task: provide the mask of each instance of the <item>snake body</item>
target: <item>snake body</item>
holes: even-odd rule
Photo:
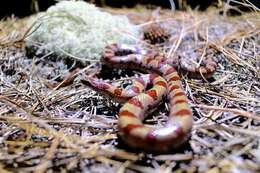
[[[127,145],[131,147],[153,152],[166,152],[178,147],[186,141],[190,135],[193,122],[192,112],[188,104],[188,100],[182,87],[180,77],[174,67],[168,64],[161,55],[142,51],[134,47],[130,47],[126,45],[113,44],[106,47],[102,59],[103,63],[116,67],[147,70],[149,74],[138,78],[132,86],[127,89],[118,88],[94,77],[89,77],[87,80],[91,86],[96,89],[104,91],[122,100],[128,100],[121,108],[119,112],[118,126],[119,130],[119,135]],[[169,117],[167,122],[164,127],[151,127],[143,124],[143,121],[147,114],[147,111],[157,106],[165,95],[169,101]],[[144,91],[148,84],[152,84],[153,86],[150,90]]]

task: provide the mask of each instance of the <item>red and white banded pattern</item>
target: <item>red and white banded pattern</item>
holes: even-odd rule
[[[126,102],[119,111],[119,121],[118,119],[119,134],[123,141],[131,147],[153,152],[166,152],[183,144],[189,138],[193,122],[192,112],[189,106],[187,98],[182,88],[182,84],[179,76],[176,70],[171,65],[167,64],[159,54],[146,53],[132,47],[130,48],[125,45],[113,44],[106,47],[104,53],[102,60],[105,63],[117,67],[140,69],[145,69],[151,73],[147,75],[142,76],[135,81],[132,86],[127,89],[123,89],[115,87],[101,80],[91,77],[86,79],[91,86],[99,90],[101,90],[122,100],[126,100]],[[142,122],[145,117],[148,110],[157,106],[160,101],[162,100],[163,96],[167,96],[169,103],[169,119],[164,127],[152,127],[144,125]],[[153,86],[150,90],[144,91],[148,84],[152,84]]]

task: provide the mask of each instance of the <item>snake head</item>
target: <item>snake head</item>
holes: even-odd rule
[[[145,52],[137,47],[132,45],[121,44],[113,43],[115,44],[111,44],[105,47],[103,52],[103,56],[101,56],[105,59],[109,59],[115,56],[124,56],[132,54],[144,54]]]

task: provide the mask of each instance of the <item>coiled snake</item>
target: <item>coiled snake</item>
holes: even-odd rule
[[[189,138],[193,123],[192,111],[189,106],[187,97],[182,87],[181,79],[176,70],[173,66],[169,64],[165,57],[159,53],[147,52],[136,47],[131,47],[127,45],[113,44],[107,46],[104,51],[101,61],[107,65],[117,68],[137,69],[138,70],[147,71],[149,74],[140,77],[134,82],[132,86],[126,89],[118,88],[106,82],[95,77],[89,77],[85,76],[82,80],[86,82],[95,89],[106,93],[121,100],[126,101],[119,111],[119,117],[118,121],[119,135],[126,144],[133,148],[136,148],[152,152],[166,152],[178,147],[182,144]],[[148,110],[157,106],[165,95],[169,101],[169,117],[167,122],[164,127],[151,127],[143,124],[143,121],[147,114]],[[210,61],[205,67],[199,67],[193,70],[206,74],[207,73],[212,73],[216,67],[216,63]],[[151,89],[144,91],[149,83],[153,85]]]

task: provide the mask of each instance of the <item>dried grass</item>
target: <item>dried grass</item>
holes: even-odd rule
[[[0,54],[0,145],[0,172],[108,172],[130,172],[173,172],[177,173],[186,172],[207,172],[211,173],[226,172],[260,172],[260,156],[260,85],[259,81],[260,53],[260,23],[255,19],[260,17],[256,14],[246,15],[239,18],[220,17],[211,12],[201,14],[193,11],[172,13],[168,11],[163,11],[159,19],[172,33],[171,44],[160,47],[169,57],[183,52],[186,39],[191,38],[188,42],[194,49],[198,46],[201,51],[200,58],[203,59],[209,49],[215,49],[215,56],[219,61],[219,67],[210,82],[206,79],[193,79],[183,75],[183,82],[193,110],[195,123],[189,145],[175,152],[161,155],[149,154],[139,151],[133,152],[126,147],[119,144],[117,138],[116,115],[120,106],[116,103],[97,93],[79,82],[77,77],[73,84],[64,87],[48,88],[45,81],[51,81],[68,72],[74,66],[67,66],[63,60],[50,61],[49,57],[54,55],[49,54],[40,58],[36,57],[28,58],[25,53],[23,39],[27,31],[23,20],[10,19],[0,22],[0,43],[1,47]],[[112,9],[113,13],[120,13],[127,14],[132,21],[144,26],[151,13],[145,10],[133,11]],[[163,123],[167,118],[164,111],[159,111],[159,117],[151,117],[146,121]],[[118,84],[125,84],[130,78],[125,75],[118,79],[113,79]],[[217,28],[213,33],[212,26]],[[115,71],[111,73],[118,75]]]

